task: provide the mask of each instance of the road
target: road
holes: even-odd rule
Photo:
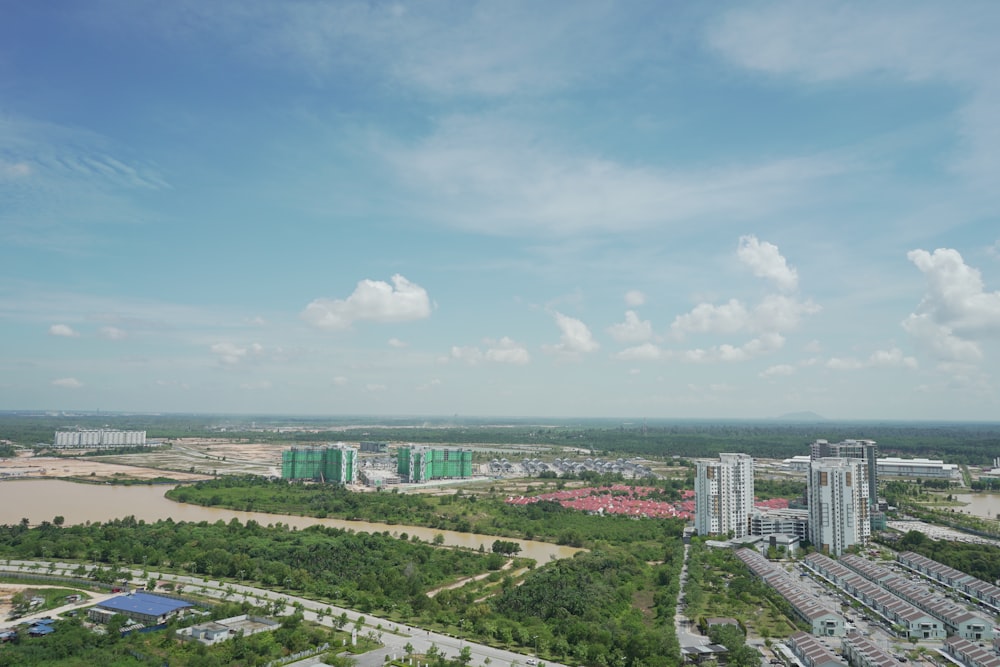
[[[675,629],[679,644],[681,648],[708,644],[710,640],[695,630],[692,621],[685,614],[686,606],[684,602],[684,591],[687,580],[687,566],[690,544],[684,544],[684,554],[680,577],[680,583],[674,618]]]
[[[133,580],[144,582],[150,578],[176,583],[200,595],[237,602],[245,600],[255,604],[269,601],[280,606],[279,615],[293,613],[297,605],[302,608],[304,619],[332,628],[338,618],[346,612],[349,623],[348,628],[355,626],[360,618],[366,619],[358,634],[375,632],[383,644],[382,648],[354,657],[359,667],[378,667],[384,664],[384,655],[402,658],[405,654],[404,648],[408,642],[418,654],[426,653],[432,644],[449,657],[456,657],[464,647],[469,647],[472,657],[470,665],[481,666],[489,658],[489,667],[525,667],[530,656],[469,641],[464,639],[404,625],[369,614],[365,614],[317,601],[242,584],[182,575],[135,570],[123,570],[131,573]],[[76,571],[81,567],[79,563],[10,560],[0,562],[0,571],[80,578]],[[18,624],[31,616],[13,621],[0,621],[0,629]],[[94,605],[95,598],[76,605],[67,605],[65,610]],[[58,612],[48,609],[34,616],[54,615]],[[548,667],[567,667],[558,663],[546,661]],[[94,565],[82,565],[88,572],[98,567]],[[101,595],[102,600],[119,594]]]

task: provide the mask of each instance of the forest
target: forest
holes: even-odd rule
[[[465,636],[476,641],[506,647],[519,646],[551,659],[570,660],[597,667],[616,664],[626,667],[674,667],[680,659],[672,622],[677,578],[683,554],[679,521],[631,521],[634,532],[605,529],[586,521],[574,525],[582,540],[601,547],[567,559],[532,567],[530,562],[514,558],[514,574],[500,570],[506,555],[448,548],[388,534],[366,534],[316,526],[297,531],[279,523],[266,527],[254,522],[191,523],[167,521],[148,523],[129,518],[109,522],[65,527],[58,519],[30,529],[26,522],[0,528],[0,557],[10,559],[56,559],[105,565],[95,576],[111,578],[122,567],[190,574],[250,583],[372,613],[391,620]],[[431,591],[446,583],[481,573],[489,574],[460,588]]]
[[[52,442],[54,430],[103,427],[146,430],[149,438],[204,437],[228,437],[266,443],[291,444],[311,442],[377,440],[420,443],[463,444],[529,444],[586,448],[601,454],[628,453],[659,457],[678,456],[713,456],[721,452],[736,451],[764,458],[783,458],[802,453],[814,439],[840,440],[854,438],[875,439],[882,455],[929,456],[967,464],[988,464],[1000,446],[1000,424],[991,423],[783,421],[597,420],[436,418],[328,417],[193,415],[119,415],[111,413],[60,415],[8,412],[0,414],[0,437],[25,446]],[[302,432],[278,433],[277,427],[302,427]]]
[[[230,476],[178,487],[168,492],[167,497],[177,501],[236,509],[418,526],[444,530],[548,541],[563,545],[581,547],[604,541],[618,544],[670,539],[680,537],[682,523],[676,520],[639,521],[623,516],[592,516],[576,510],[565,508],[555,502],[541,502],[525,505],[508,505],[502,493],[478,495],[457,490],[454,494],[438,496],[389,492],[373,493],[355,493],[336,485],[310,484],[252,477]],[[673,481],[664,480],[664,494],[667,499],[678,497]]]

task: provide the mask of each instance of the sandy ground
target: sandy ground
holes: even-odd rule
[[[152,479],[157,477],[166,476],[176,479],[189,480],[202,479],[206,476],[180,472],[172,472],[165,474],[164,470],[144,466],[124,465],[102,458],[68,458],[45,456],[32,456],[28,455],[10,459],[0,459],[0,478],[41,478],[78,477]]]
[[[73,589],[73,586],[69,585],[52,586],[46,585],[26,585],[0,582],[0,620],[6,619],[12,608],[10,602],[13,596],[17,593],[28,589],[35,590],[46,588],[66,588]],[[88,592],[81,590],[81,594],[88,600],[92,594]]]

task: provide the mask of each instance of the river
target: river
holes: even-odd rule
[[[448,545],[477,549],[482,545],[488,552],[497,537],[419,527],[241,511],[173,502],[163,495],[173,486],[166,485],[135,485],[131,486],[86,484],[55,480],[13,480],[0,482],[0,524],[16,524],[26,517],[33,526],[59,515],[64,517],[66,525],[106,521],[131,515],[147,522],[169,519],[190,522],[229,520],[236,518],[243,524],[252,519],[263,525],[279,523],[303,529],[313,524],[370,533],[387,531],[392,534],[407,533],[430,543],[440,533]],[[528,540],[512,540],[521,545],[521,556],[533,559],[539,564],[571,556],[580,550],[575,548]]]
[[[967,504],[961,508],[961,512],[988,519],[996,520],[1000,511],[1000,494],[990,493],[976,493],[972,494],[952,494],[955,500]]]

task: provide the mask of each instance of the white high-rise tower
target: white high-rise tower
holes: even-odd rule
[[[695,499],[696,503],[695,526],[699,535],[727,535],[731,533],[733,537],[744,537],[749,535],[749,516],[753,507],[754,495],[753,459],[749,455],[740,453],[721,453],[719,461],[698,460],[695,481]]]
[[[809,525],[810,541],[817,550],[838,556],[854,545],[866,546],[870,538],[869,493],[866,462],[862,459],[852,458],[821,458],[810,462],[807,494],[809,513]]]

